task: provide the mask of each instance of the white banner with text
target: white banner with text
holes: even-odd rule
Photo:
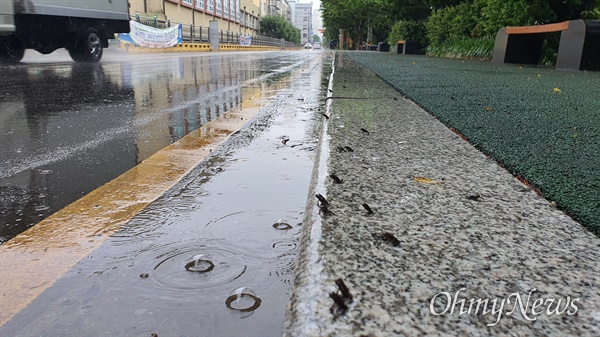
[[[182,24],[172,27],[164,29],[160,29],[144,25],[135,21],[130,21],[131,33],[124,33],[120,34],[121,40],[139,46],[150,48],[167,48],[172,47],[182,42]]]

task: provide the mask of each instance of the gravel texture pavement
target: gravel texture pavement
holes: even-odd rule
[[[550,132],[552,123],[543,122],[554,106],[567,107],[575,101],[570,93],[577,80],[542,84],[537,69],[499,68],[482,63],[393,56],[375,53],[353,54],[337,53],[321,140],[309,195],[284,331],[285,336],[593,336],[600,334],[600,239],[517,179],[494,160],[479,151],[487,146],[504,150],[508,159],[518,155],[516,137],[529,144],[528,136],[534,129],[524,124],[533,121]],[[464,122],[468,126],[459,130],[478,145],[477,149],[403,94],[410,97],[429,110],[440,109],[440,120]],[[544,112],[519,113],[535,99],[534,90],[548,97]],[[349,56],[373,67],[382,78],[398,79],[401,94],[367,69],[352,61]],[[529,87],[517,87],[511,96],[507,90],[499,90],[504,96],[488,93],[494,89],[528,80],[538,83]],[[590,123],[579,122],[577,131],[583,141],[595,135]],[[565,76],[598,78],[596,74],[560,73]],[[578,109],[562,113],[566,115],[589,109],[583,101]],[[536,143],[552,137],[535,131]],[[542,77],[560,78],[551,71],[539,71]],[[587,174],[592,178],[597,167],[587,166]],[[562,134],[553,131],[554,137],[560,139]],[[512,116],[501,118],[501,111]],[[512,132],[518,125],[522,132]],[[567,134],[565,141],[574,140]],[[540,170],[552,165],[543,164]]]
[[[353,60],[372,70],[385,81],[429,112],[439,118],[441,122],[463,135],[477,148],[497,161],[513,174],[525,180],[545,197],[596,234],[600,236],[600,72],[574,72],[513,65],[495,65],[488,62],[468,61],[378,53],[347,53]]]

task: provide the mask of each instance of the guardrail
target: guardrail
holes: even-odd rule
[[[182,35],[184,42],[196,43],[201,42],[209,42],[210,31],[209,27],[203,27],[202,25],[182,24]],[[289,48],[301,48],[302,45],[280,39],[258,35],[250,35],[252,38],[252,45],[257,46],[269,46]],[[137,14],[131,17],[131,19],[148,26],[164,29],[172,26],[171,20],[162,20],[155,17],[144,17]],[[240,36],[244,36],[238,32],[219,30],[219,44],[231,44],[240,45]]]

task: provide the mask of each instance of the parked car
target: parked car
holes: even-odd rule
[[[316,42],[316,43],[313,44],[312,49],[321,49],[321,43]]]
[[[310,43],[306,43],[304,47],[306,49],[311,49],[312,48],[312,44]]]

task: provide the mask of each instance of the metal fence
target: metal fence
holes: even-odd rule
[[[185,42],[209,42],[210,31],[208,27],[204,27],[201,25],[182,24],[182,37]],[[302,45],[280,39],[258,35],[252,35],[252,45],[257,46],[267,46],[286,47],[290,48],[297,47],[302,47]],[[144,17],[137,14],[131,18],[142,24],[162,29],[170,27],[172,24],[170,20],[162,20],[155,17]],[[219,44],[233,44],[240,45],[240,36],[244,35],[238,32],[219,30]]]

